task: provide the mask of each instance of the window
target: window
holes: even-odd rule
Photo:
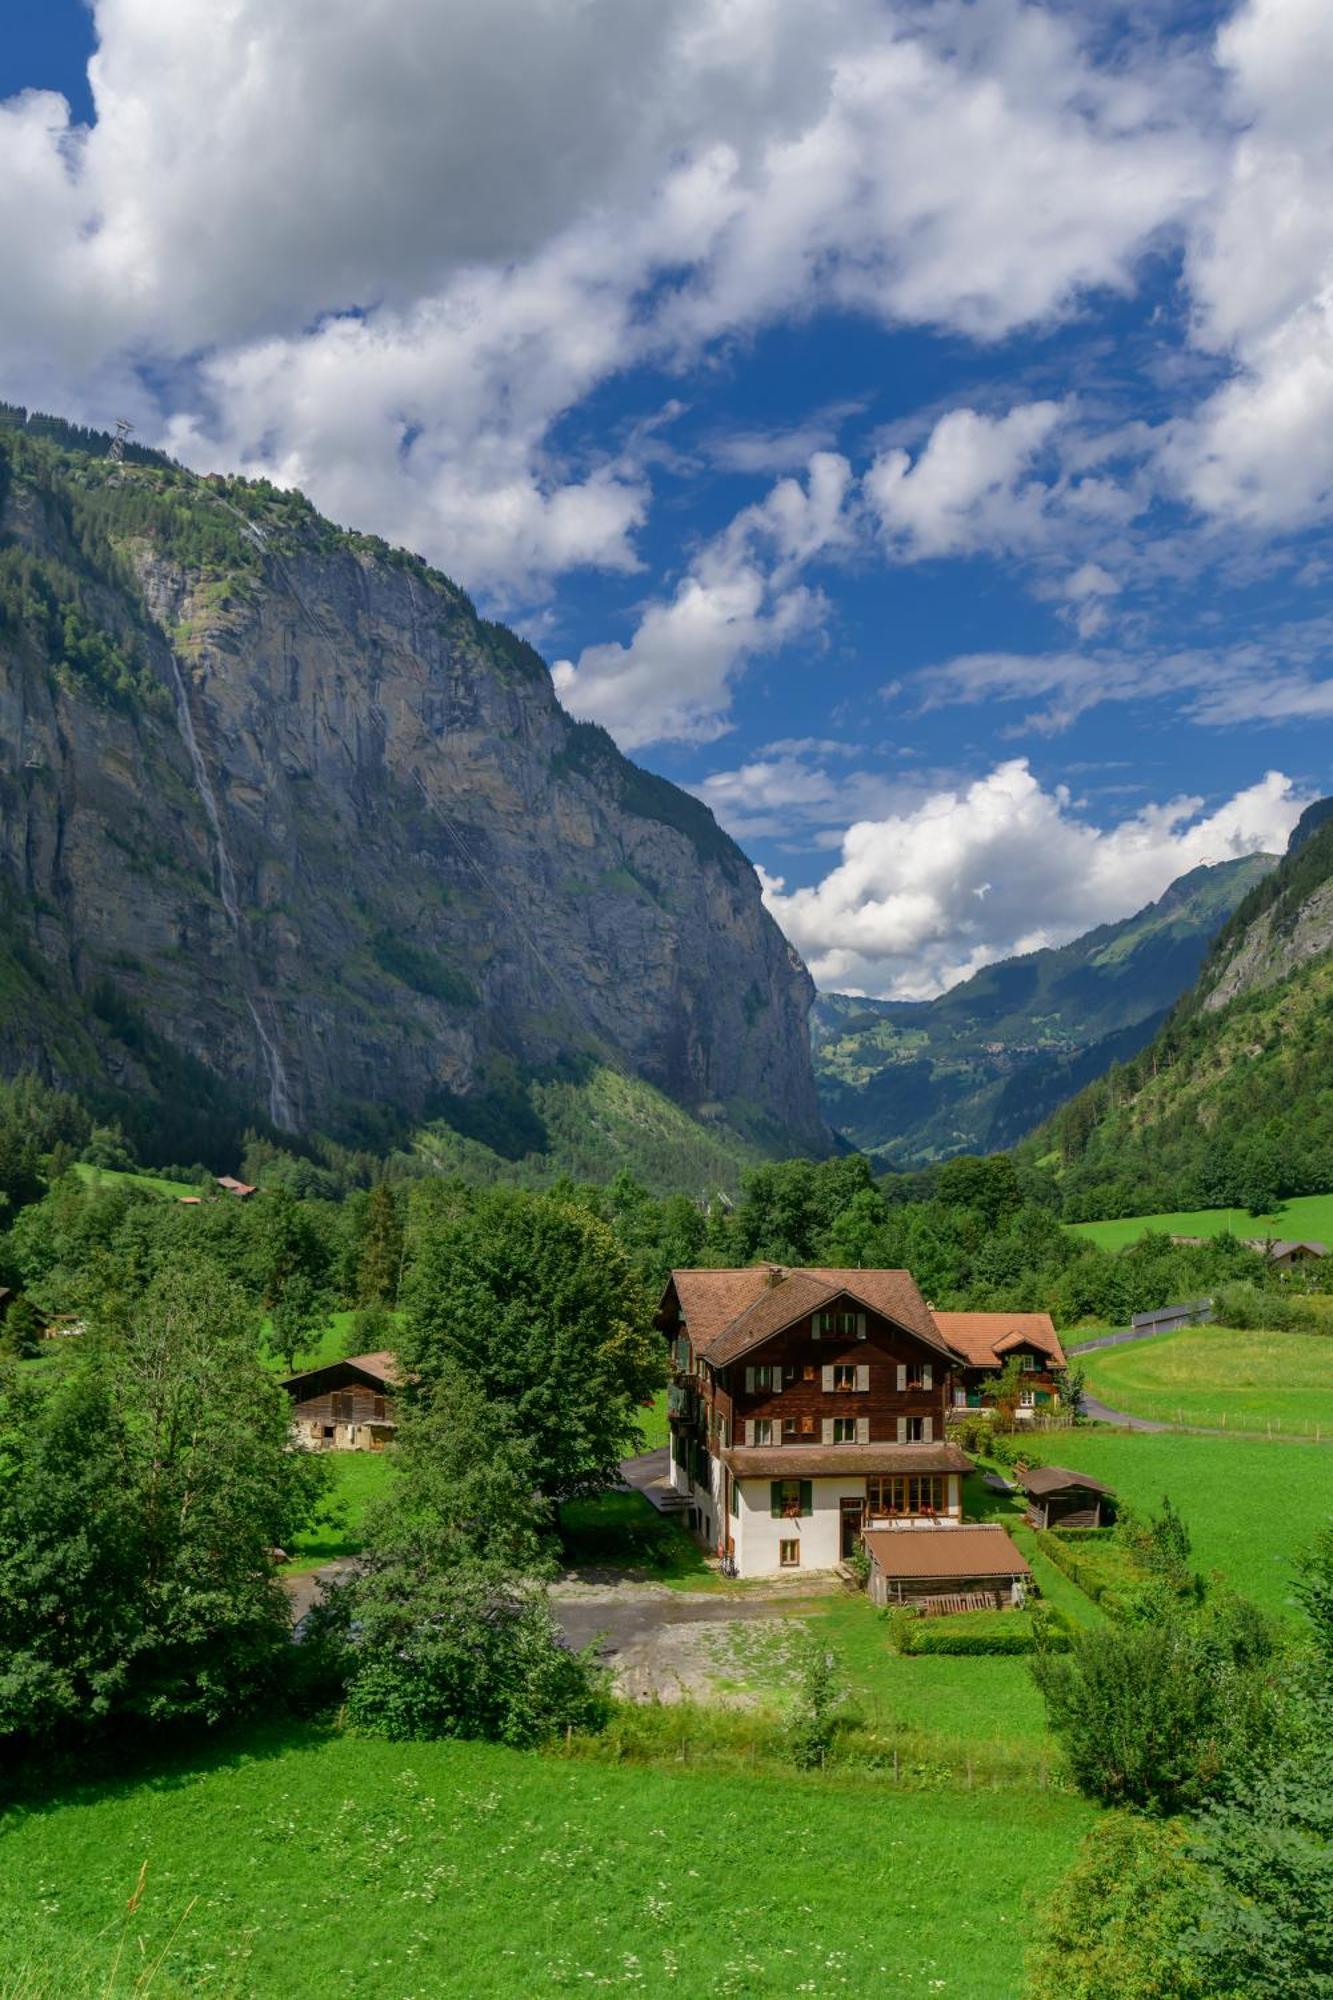
[[[1020,1354],[1019,1361],[1020,1372],[1029,1373],[1037,1371],[1038,1367],[1037,1357],[1029,1353]]]
[[[802,1370],[802,1378],[805,1383],[813,1383],[816,1378],[816,1371],[813,1364],[806,1364]]]
[[[798,1435],[798,1420],[796,1416],[784,1416],[782,1423],[782,1430],[784,1442],[789,1441],[795,1441]]]
[[[1030,1389],[1022,1389],[1019,1393],[1019,1407],[1028,1409],[1035,1408],[1035,1392]]]
[[[783,1365],[783,1377],[784,1383],[789,1385],[794,1384],[797,1378],[797,1367],[795,1363]]]
[[[354,1413],[354,1398],[350,1392],[340,1392],[334,1394],[332,1398],[332,1411],[335,1422],[342,1421],[352,1421]]]
[[[745,1368],[745,1384],[747,1391],[767,1391],[780,1390],[782,1386],[782,1371],[779,1365],[759,1365]]]
[[[833,1386],[835,1390],[841,1390],[850,1391],[855,1389],[856,1368],[854,1364],[836,1364],[833,1369]]]
[[[800,1566],[800,1539],[783,1539],[779,1541],[780,1566],[785,1567]]]
[[[922,1387],[924,1378],[923,1368],[920,1363],[908,1363],[906,1374],[906,1386],[910,1389],[918,1389]]]
[[[867,1510],[871,1516],[932,1514],[944,1511],[946,1504],[944,1479],[928,1475],[870,1477],[867,1481]]]
[[[771,1445],[773,1441],[772,1432],[772,1421],[766,1418],[754,1419],[754,1442],[756,1446],[762,1446]]]
[[[908,1417],[905,1421],[905,1442],[921,1442],[925,1439],[924,1419],[920,1417]]]
[[[814,1314],[813,1325],[814,1337],[853,1337],[861,1339],[866,1338],[866,1316],[864,1312],[845,1310],[841,1311],[822,1311]]]
[[[373,1415],[375,1420],[384,1421],[387,1417],[386,1398],[377,1395],[373,1400]]]
[[[856,1443],[856,1419],[850,1417],[833,1419],[833,1443]]]
[[[801,1435],[813,1437],[815,1429],[815,1420],[813,1414],[804,1414],[800,1420]]]
[[[770,1483],[771,1501],[771,1513],[773,1518],[797,1518],[810,1515],[812,1511],[812,1481],[796,1479],[774,1480]]]

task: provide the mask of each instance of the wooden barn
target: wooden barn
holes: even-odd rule
[[[1113,1489],[1087,1475],[1060,1467],[1030,1467],[1019,1474],[1019,1482],[1028,1497],[1028,1521],[1035,1529],[1056,1527],[1095,1528],[1103,1525],[1103,1503],[1114,1498]]]
[[[998,1524],[870,1529],[862,1537],[870,1562],[868,1589],[872,1602],[879,1606],[910,1604],[929,1612],[1001,1608],[1022,1603],[1031,1577],[1031,1568],[1003,1527]]]
[[[310,1450],[381,1450],[395,1438],[396,1426],[393,1394],[401,1380],[395,1356],[386,1350],[352,1357],[289,1377],[282,1383],[292,1401],[293,1426],[297,1443]]]

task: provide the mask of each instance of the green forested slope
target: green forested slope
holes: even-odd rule
[[[1192,871],[1172,885],[1158,901],[1119,923],[1102,926],[1062,947],[1045,949],[987,967],[939,998],[925,1002],[874,1001],[834,994],[819,996],[812,1018],[812,1037],[822,1108],[832,1124],[859,1146],[898,1166],[1011,1145],[1083,1084],[1136,1052],[1199,972],[1209,941],[1243,896],[1274,867],[1273,856],[1255,855]]]
[[[1213,945],[1195,984],[1148,1046],[1064,1105],[1023,1151],[1060,1164],[1068,1216],[1089,1217],[1233,1205],[1266,1212],[1279,1199],[1333,1187],[1333,937],[1328,912],[1333,899],[1333,825],[1315,819],[1299,828],[1284,862],[1243,900]]]

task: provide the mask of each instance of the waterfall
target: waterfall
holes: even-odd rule
[[[212,832],[220,898],[234,934],[243,967],[248,977],[243,929],[236,887],[236,878],[223,829],[219,807],[197,737],[184,681],[174,650],[167,648],[175,689],[178,725],[190,759],[197,790]],[[296,1128],[291,1092],[279,1048],[263,1023],[252,992],[247,989],[244,998],[255,1029],[268,1081],[269,1115],[274,1126],[290,1132]]]

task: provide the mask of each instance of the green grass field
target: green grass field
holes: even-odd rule
[[[102,1169],[79,1161],[73,1169],[79,1178],[91,1185],[105,1184],[109,1185],[122,1184],[137,1187],[173,1200],[186,1196],[198,1195],[201,1191],[196,1185],[162,1178],[151,1174]]]
[[[1292,1560],[1333,1517],[1333,1447],[1208,1438],[1179,1433],[1126,1433],[1097,1427],[1067,1431],[1049,1442],[1046,1459],[1089,1473],[1113,1486],[1121,1500],[1145,1514],[1158,1508],[1168,1494],[1188,1524],[1193,1542],[1193,1563],[1204,1572],[1220,1571],[1236,1589],[1273,1611],[1290,1609]]]
[[[666,1447],[668,1441],[667,1392],[664,1388],[655,1398],[651,1406],[639,1411],[638,1417],[644,1438],[644,1452]]]
[[[294,1574],[358,1552],[362,1545],[364,1520],[368,1507],[385,1493],[392,1475],[391,1453],[345,1451],[326,1454],[334,1474],[333,1507],[334,1518],[314,1525],[295,1538],[290,1563],[284,1566],[283,1574]]]
[[[1120,1248],[1151,1232],[1178,1235],[1210,1236],[1230,1232],[1241,1238],[1273,1236],[1294,1239],[1314,1239],[1333,1245],[1333,1193],[1290,1199],[1272,1215],[1254,1216],[1242,1208],[1174,1212],[1068,1225],[1072,1231],[1111,1251]]]
[[[365,1350],[359,1348],[354,1325],[357,1315],[354,1309],[333,1311],[315,1341],[298,1356],[298,1373],[343,1359],[352,1353]],[[261,1325],[261,1357],[267,1367],[284,1376],[288,1373],[287,1362],[272,1352],[268,1344],[271,1338],[271,1324],[266,1318]]]
[[[1081,1800],[1053,1791],[970,1793],[867,1789],[822,1779],[748,1777],[587,1763],[464,1744],[391,1744],[310,1733],[295,1740],[258,1734],[205,1762],[135,1783],[109,1783],[0,1821],[0,1992],[35,2000],[183,1992],[271,2000],[449,2000],[622,1988],[686,1997],[945,1993],[952,2000],[1005,2000],[1017,1994],[1029,1905],[1067,1865],[1093,1813]],[[162,1955],[160,1976],[146,1987],[131,1982]],[[145,1863],[144,1889],[132,1918],[125,1908]],[[123,1936],[120,1977],[107,1978]]]
[[[1201,1426],[1256,1431],[1272,1429],[1275,1435],[1333,1438],[1333,1338],[1203,1326],[1088,1354],[1083,1361],[1091,1393],[1111,1408],[1155,1420]]]

